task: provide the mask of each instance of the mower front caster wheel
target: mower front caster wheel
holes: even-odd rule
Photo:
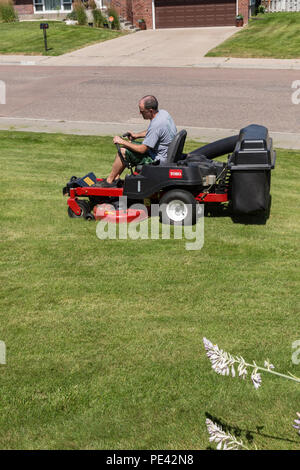
[[[170,190],[162,196],[160,200],[159,213],[160,218],[160,222],[165,224],[172,225],[195,225],[197,218],[197,203],[194,197],[190,192],[183,190]]]
[[[68,214],[70,218],[87,218],[87,216],[91,215],[89,211],[90,210],[88,202],[80,200],[78,200],[77,203],[81,210],[80,214],[78,215],[75,213],[73,211],[69,206],[68,209]]]

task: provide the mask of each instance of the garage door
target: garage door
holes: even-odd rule
[[[155,0],[155,22],[156,28],[175,28],[194,27],[217,26],[230,26],[235,24],[236,8],[236,0]]]

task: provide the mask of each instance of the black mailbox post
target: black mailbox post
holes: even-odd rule
[[[48,50],[47,45],[47,32],[46,34],[48,27],[49,29],[49,24],[47,23],[40,23],[40,29],[44,30],[43,31],[44,38],[45,50],[46,51]]]

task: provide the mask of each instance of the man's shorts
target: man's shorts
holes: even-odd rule
[[[147,154],[141,154],[137,152],[134,152],[128,149],[126,149],[125,153],[125,157],[128,162],[129,162],[134,166],[141,164],[141,165],[153,163],[153,159]],[[141,142],[132,142],[136,144],[141,144]]]

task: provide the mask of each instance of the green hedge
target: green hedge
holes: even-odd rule
[[[12,2],[9,0],[8,1],[2,2],[0,4],[0,21],[7,23],[11,23],[16,21],[18,20],[18,16],[15,10],[14,11],[14,6]]]

